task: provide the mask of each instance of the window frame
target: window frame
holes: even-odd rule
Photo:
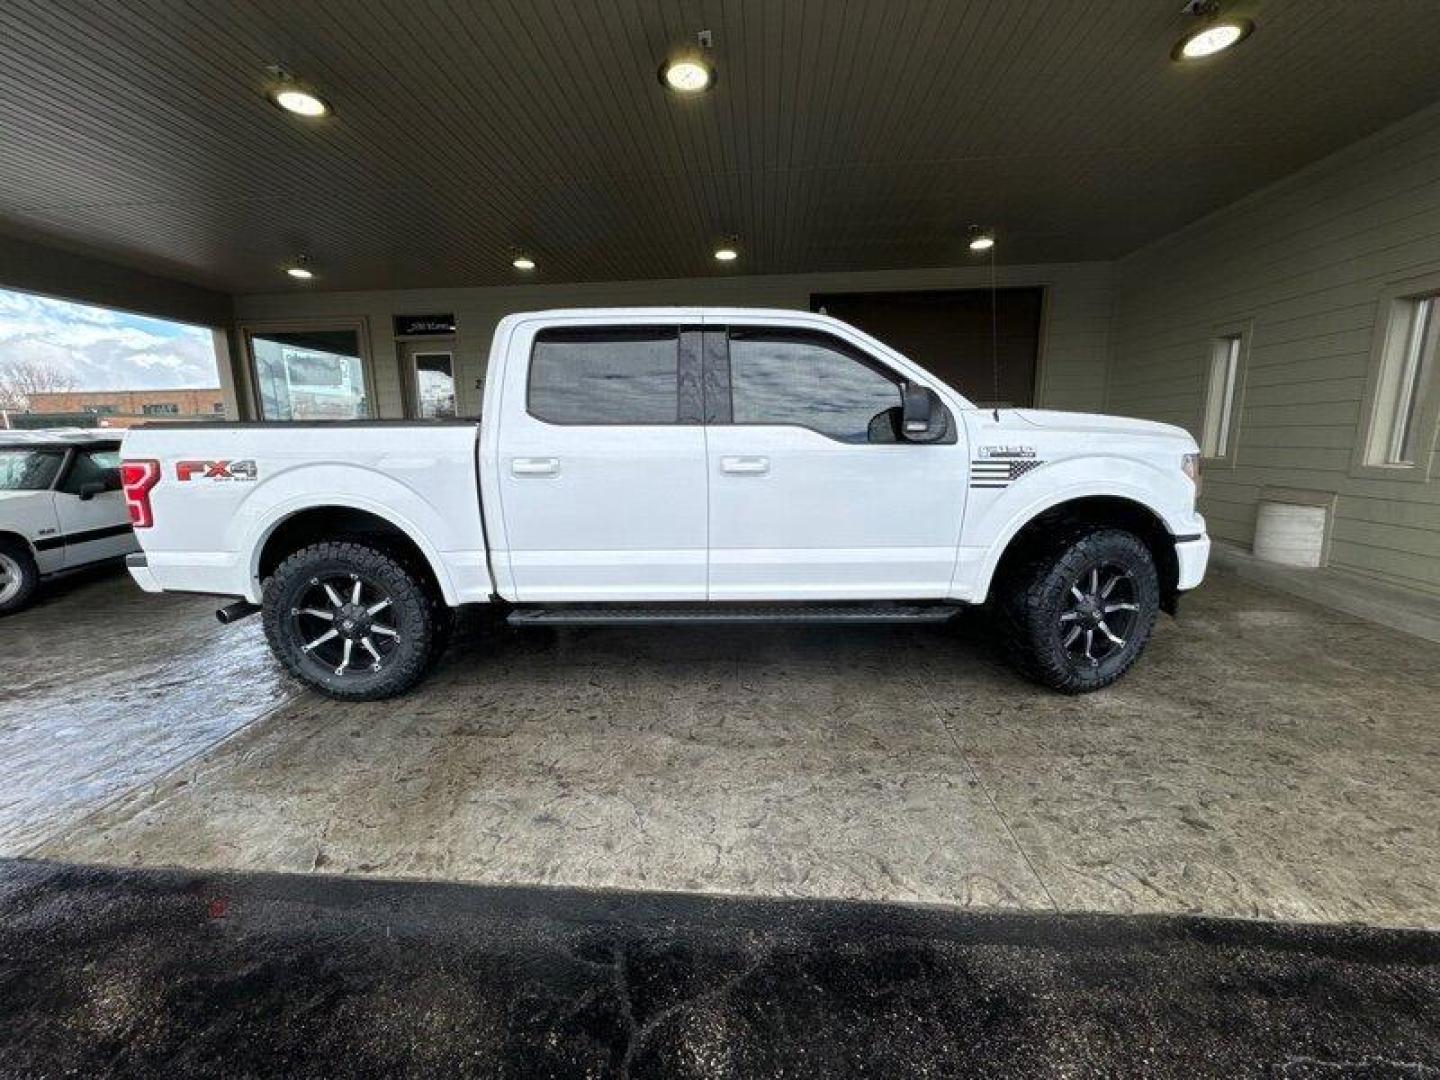
[[[1434,301],[1430,312],[1432,334],[1440,315],[1440,271],[1392,282],[1383,288],[1377,300],[1364,399],[1352,455],[1350,476],[1413,483],[1427,483],[1432,475],[1440,426],[1440,344],[1428,375],[1418,390],[1422,405],[1410,421],[1416,431],[1417,460],[1411,463],[1376,460],[1375,449],[1392,442],[1399,414],[1382,420],[1381,412],[1390,401],[1389,384],[1400,333],[1411,325],[1411,320],[1398,318],[1402,305],[1432,297]]]
[[[537,423],[553,427],[652,428],[687,427],[704,423],[700,401],[700,374],[701,326],[687,321],[658,322],[590,323],[560,324],[541,327],[531,334],[525,362],[524,385],[524,406],[527,417]],[[674,332],[677,349],[676,378],[676,420],[669,421],[569,421],[546,418],[534,412],[533,383],[536,349],[548,333],[557,333],[577,335],[611,333],[618,337],[625,333],[647,333],[651,338],[664,331]]]
[[[780,421],[737,421],[734,417],[734,379],[730,348],[734,331],[793,338],[810,337],[822,339],[840,352],[892,382],[899,392],[899,404],[903,407],[905,385],[912,383],[934,390],[930,383],[916,379],[847,339],[824,328],[805,325],[783,325],[741,322],[706,323],[706,336],[704,385],[706,392],[706,424],[740,427],[787,427],[811,432],[840,446],[873,448],[955,444],[958,438],[955,419],[949,403],[936,392],[947,419],[948,435],[934,443],[917,443],[901,438],[894,442],[850,442],[806,424]],[[717,405],[709,399],[717,392],[725,396]],[[723,374],[715,369],[723,363]]]
[[[61,470],[51,488],[54,493],[79,497],[80,493],[78,488],[72,489],[72,483],[79,464],[82,458],[91,458],[98,454],[115,454],[118,459],[122,452],[121,443],[92,446],[78,446],[69,450]],[[122,490],[118,460],[114,467],[105,466],[102,471],[108,474],[105,480],[106,492]]]
[[[90,444],[78,444],[63,448],[61,465],[47,490],[57,494],[62,493],[71,476],[75,463],[81,454],[90,453],[112,453],[123,454],[123,446],[121,441],[107,441]]]
[[[362,316],[321,319],[290,319],[240,322],[237,326],[243,357],[244,394],[253,415],[258,421],[270,423],[315,423],[319,422],[352,423],[380,419],[379,386],[375,370],[367,317]],[[331,421],[271,420],[264,417],[252,338],[275,334],[351,330],[356,331],[362,374],[367,391],[367,415],[353,419]]]
[[[1205,363],[1197,436],[1204,469],[1234,469],[1238,462],[1245,392],[1253,333],[1253,319],[1224,323],[1213,327],[1207,339],[1209,347]],[[1215,453],[1207,452],[1206,445],[1209,425],[1217,347],[1222,342],[1239,342],[1235,352],[1233,379],[1221,401],[1222,414],[1218,421],[1218,430],[1223,439]]]

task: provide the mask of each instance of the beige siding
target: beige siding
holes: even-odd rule
[[[462,410],[479,410],[477,382],[483,374],[493,328],[503,315],[516,311],[569,306],[645,305],[743,305],[809,309],[811,292],[986,287],[990,274],[979,266],[948,269],[776,276],[742,276],[634,282],[340,293],[294,293],[237,297],[236,312],[241,322],[277,319],[359,317],[368,324],[377,383],[376,393],[382,417],[403,415],[401,376],[391,316],[442,311],[455,313],[458,325],[457,360]],[[1037,402],[1048,407],[1097,410],[1103,399],[1111,301],[1109,264],[1093,263],[1000,268],[997,275],[1000,286],[1042,285],[1047,288]]]
[[[1106,394],[1109,411],[1173,422],[1199,432],[1210,338],[1230,325],[1251,321],[1252,338],[1234,468],[1214,467],[1206,473],[1203,506],[1215,535],[1249,544],[1258,494],[1267,485],[1337,493],[1331,565],[1440,593],[1440,479],[1414,484],[1351,475],[1351,454],[1357,441],[1380,294],[1392,282],[1440,269],[1440,108],[1429,109],[1241,201],[1116,263],[1113,347]]]

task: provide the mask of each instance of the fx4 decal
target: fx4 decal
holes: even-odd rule
[[[176,476],[179,481],[186,482],[196,478],[225,481],[255,481],[258,477],[258,470],[254,460],[226,461],[201,461],[187,460],[176,463]]]

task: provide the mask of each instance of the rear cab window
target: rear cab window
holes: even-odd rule
[[[531,355],[527,393],[527,411],[539,421],[563,425],[663,425],[680,423],[680,329],[673,326],[550,328],[536,334]]]

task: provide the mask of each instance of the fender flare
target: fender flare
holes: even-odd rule
[[[319,500],[312,495],[299,495],[272,505],[247,533],[241,549],[250,551],[247,580],[254,594],[246,596],[251,602],[260,603],[259,570],[261,554],[272,535],[286,521],[300,513],[330,508],[358,510],[370,514],[395,527],[413,543],[425,559],[439,586],[446,605],[458,606],[458,596],[448,570],[438,552],[413,522],[396,513],[393,507],[349,493],[336,493]]]
[[[1011,515],[1004,528],[989,547],[976,582],[976,597],[988,597],[995,573],[1001,560],[1018,534],[1044,513],[1064,504],[1090,498],[1116,499],[1131,503],[1153,516],[1170,535],[1174,536],[1174,530],[1163,511],[1147,498],[1143,489],[1136,485],[1110,480],[1103,484],[1082,482],[1072,484],[1060,489],[1047,491],[1045,495],[1028,503]]]

